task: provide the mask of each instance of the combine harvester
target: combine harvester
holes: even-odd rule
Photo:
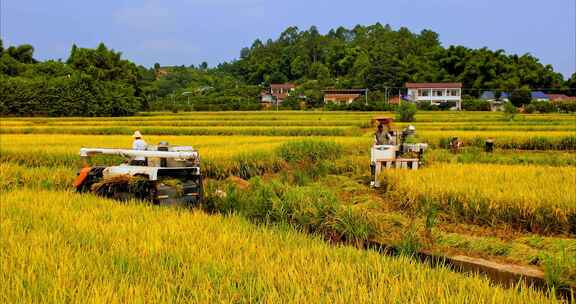
[[[415,127],[410,125],[405,128],[399,133],[398,130],[391,127],[392,118],[378,117],[373,120],[388,127],[387,132],[390,132],[390,138],[388,144],[378,145],[373,145],[371,149],[371,186],[376,188],[380,187],[379,175],[383,169],[401,168],[416,170],[422,165],[422,159],[424,152],[429,146],[425,143],[412,143],[415,133]]]
[[[189,146],[169,146],[168,143],[163,142],[156,146],[149,146],[147,150],[84,148],[80,149],[80,153],[84,166],[80,171],[74,183],[77,192],[93,192],[117,199],[141,198],[159,205],[177,205],[188,206],[200,203],[203,199],[203,186],[200,168],[200,161],[198,152]],[[135,165],[128,162],[115,166],[88,166],[88,158],[98,155],[112,155],[121,156],[128,159],[145,158],[144,165]]]

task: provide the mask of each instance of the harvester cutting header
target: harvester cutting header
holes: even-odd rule
[[[393,118],[379,117],[374,119],[378,124],[377,130],[374,136],[374,142],[371,151],[371,186],[376,187],[380,187],[379,177],[380,173],[383,169],[400,168],[412,169],[415,170],[419,168],[422,163],[422,157],[424,152],[428,146],[426,143],[414,143],[415,127],[410,125],[399,131],[392,127]]]
[[[200,160],[198,152],[189,146],[170,146],[167,142],[162,142],[157,145],[139,145],[138,141],[142,136],[137,133],[140,137],[136,139],[132,150],[125,149],[85,148],[80,149],[80,155],[85,166],[80,171],[74,185],[79,192],[93,192],[115,198],[124,199],[136,197],[148,200],[160,205],[182,205],[195,204],[201,202],[203,198],[203,189],[200,168]],[[127,159],[125,163],[115,166],[88,166],[87,159],[97,155],[114,155],[123,157]]]

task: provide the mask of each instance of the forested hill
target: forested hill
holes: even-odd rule
[[[386,90],[392,88],[392,94],[398,94],[398,88],[408,81],[423,82],[461,81],[464,85],[464,98],[477,98],[481,90],[490,89],[505,91],[542,89],[546,92],[576,95],[576,72],[567,81],[549,65],[542,64],[534,56],[509,54],[502,50],[472,49],[461,46],[443,47],[440,42],[438,34],[430,30],[414,33],[405,28],[394,30],[388,25],[375,24],[348,29],[341,27],[322,34],[314,27],[303,31],[290,26],[275,40],[257,40],[249,47],[241,49],[239,59],[210,68],[205,62],[196,66],[188,62],[178,67],[164,67],[159,63],[147,68],[123,59],[120,53],[109,48],[102,43],[93,49],[73,46],[66,61],[58,60],[37,61],[34,57],[34,49],[32,45],[5,46],[0,42],[0,115],[101,116],[131,115],[143,110],[189,109],[198,110],[224,110],[259,109],[259,93],[271,83],[295,82],[300,92],[306,96],[306,107],[323,106],[322,90],[329,87],[342,88],[370,88],[368,99],[371,103],[384,103]],[[292,100],[292,105],[299,107],[299,102]]]
[[[562,75],[555,72],[550,65],[544,65],[536,58],[530,55],[509,55],[502,50],[472,49],[461,46],[451,46],[446,48],[441,45],[438,34],[427,29],[415,34],[404,27],[394,31],[389,25],[377,24],[367,26],[357,26],[352,29],[341,28],[333,29],[323,36],[315,27],[302,31],[295,27],[289,27],[275,40],[262,41],[257,39],[249,48],[242,49],[239,60],[221,67],[252,84],[259,84],[263,82],[278,83],[287,81],[302,82],[309,80],[318,80],[328,85],[339,87],[366,87],[372,90],[381,90],[385,87],[402,87],[406,81],[428,82],[437,81],[462,81],[465,88],[474,89],[496,88],[510,90],[526,85],[532,88],[559,88],[564,85]]]

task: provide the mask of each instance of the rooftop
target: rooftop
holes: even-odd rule
[[[284,89],[291,89],[296,87],[295,84],[291,83],[283,83],[281,84],[270,84],[271,89],[272,88],[279,89],[281,88]]]
[[[559,100],[576,100],[576,96],[568,96],[564,94],[547,94],[550,100],[554,101]]]
[[[549,99],[549,98],[544,92],[540,91],[532,91],[531,94],[531,98],[534,99]]]
[[[409,82],[405,84],[406,89],[407,88],[436,88],[462,88],[462,83],[458,82],[435,83],[411,83]]]
[[[496,99],[495,97],[495,93],[492,91],[485,91],[481,94],[480,99],[487,100],[491,100]],[[501,92],[500,98],[503,99],[507,99],[509,98],[509,94],[505,92]]]
[[[366,92],[368,90],[366,89],[326,89],[322,91],[326,94],[362,94]]]
[[[330,97],[334,98],[341,97],[345,98],[348,97],[357,97],[361,95],[362,94],[356,93],[351,93],[341,94],[331,93],[327,93],[326,92],[325,97],[331,98]]]

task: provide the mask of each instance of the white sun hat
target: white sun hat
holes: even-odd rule
[[[138,130],[134,132],[133,137],[134,138],[141,138],[142,136],[140,132],[140,130],[139,132]]]

